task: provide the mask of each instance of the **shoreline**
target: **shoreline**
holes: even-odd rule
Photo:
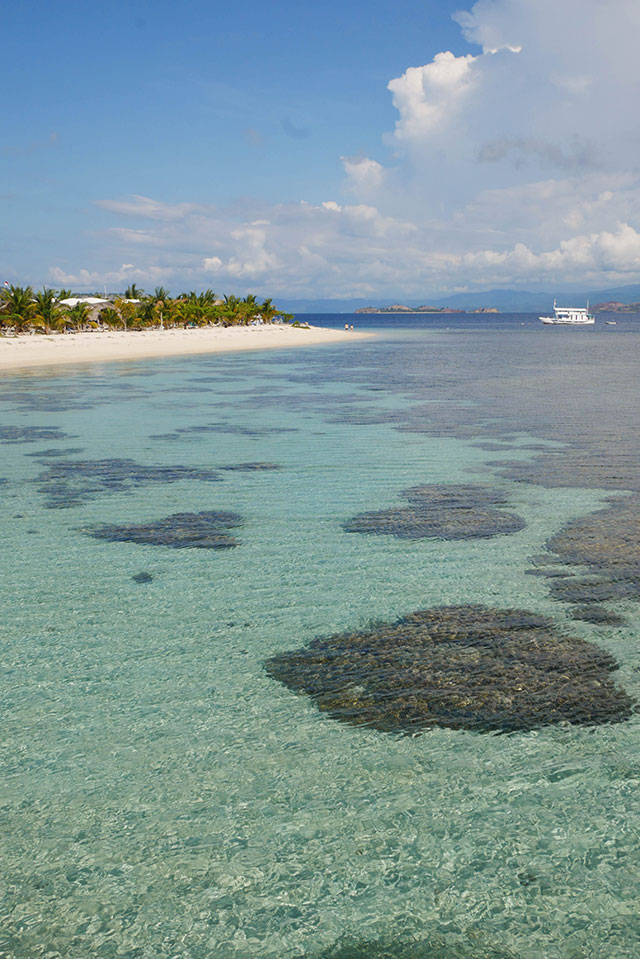
[[[376,334],[315,327],[307,328],[276,324],[263,326],[215,327],[188,329],[83,332],[67,334],[30,334],[0,338],[0,372],[26,371],[30,369],[87,363],[123,361],[254,350],[309,346],[366,339]]]

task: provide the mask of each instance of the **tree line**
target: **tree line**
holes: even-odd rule
[[[210,288],[200,293],[193,291],[174,297],[163,287],[156,287],[153,294],[147,294],[132,283],[123,294],[102,305],[93,306],[81,301],[72,306],[61,302],[72,297],[71,291],[45,288],[36,293],[31,286],[24,287],[9,285],[0,290],[0,332],[17,334],[30,332],[48,334],[56,332],[65,333],[104,329],[192,328],[216,325],[225,326],[249,325],[254,322],[272,323],[276,318],[290,322],[294,317],[278,309],[269,297],[261,303],[253,293],[243,298],[232,295],[218,297]]]

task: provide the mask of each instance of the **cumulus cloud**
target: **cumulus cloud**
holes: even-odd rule
[[[594,145],[574,135],[565,143],[555,143],[530,137],[507,137],[483,143],[478,152],[477,157],[480,162],[497,162],[511,156],[515,164],[521,165],[532,161],[541,167],[557,170],[579,170],[597,167],[598,163]]]
[[[516,244],[512,249],[501,252],[485,250],[464,254],[460,261],[461,265],[472,270],[501,267],[509,268],[511,275],[529,275],[533,269],[539,275],[549,279],[574,278],[584,273],[591,276],[599,274],[623,276],[628,273],[635,273],[640,270],[640,233],[626,223],[621,223],[615,232],[604,231],[585,235],[578,235],[562,241],[556,249],[536,254],[523,243]]]
[[[50,275],[53,282],[64,287],[72,287],[77,289],[98,288],[107,284],[117,289],[121,284],[141,281],[158,280],[162,279],[163,271],[150,266],[138,267],[130,263],[124,263],[118,268],[106,271],[81,269],[74,273],[68,272],[58,267],[50,267]]]
[[[252,280],[261,278],[269,272],[275,271],[280,267],[281,263],[277,256],[267,248],[267,228],[269,224],[258,223],[250,226],[237,229],[231,232],[231,239],[235,242],[237,253],[226,262],[226,270],[230,277],[248,278]]]
[[[387,171],[378,161],[362,156],[352,157],[342,156],[341,161],[347,177],[347,189],[357,193],[369,195],[376,192],[383,186]]]
[[[477,58],[471,55],[456,57],[448,51],[437,54],[432,62],[424,66],[408,68],[402,76],[389,82],[388,89],[393,93],[393,103],[401,116],[396,123],[395,136],[400,140],[422,139],[438,127],[444,126],[454,113],[460,108],[461,104],[470,91],[474,80],[473,65]]]
[[[387,85],[398,115],[394,130],[381,131],[379,156],[342,156],[345,182],[321,202],[269,204],[245,201],[227,209],[185,202],[169,203],[139,195],[98,201],[102,210],[114,217],[103,245],[112,244],[112,263],[132,260],[137,281],[208,285],[210,280],[241,292],[255,288],[301,296],[423,296],[462,287],[544,283],[601,285],[640,280],[640,128],[636,122],[640,88],[636,51],[640,37],[640,4],[619,0],[480,0],[456,18],[471,50],[458,56],[443,50],[421,65],[410,65]],[[130,275],[123,265],[104,272],[87,263],[83,272],[65,276],[65,284],[95,286]],[[289,135],[300,138],[303,129],[290,126]]]
[[[428,232],[411,223],[382,216],[377,209],[363,204],[342,207],[330,201],[320,205],[290,204],[273,208],[270,222],[238,228],[227,224],[226,233],[221,233],[221,220],[211,223],[199,212],[179,230],[165,236],[166,255],[144,264],[139,260],[105,272],[84,269],[72,274],[54,266],[50,276],[55,283],[76,288],[99,288],[105,283],[117,288],[134,280],[143,286],[174,281],[184,286],[209,285],[213,277],[217,288],[247,293],[258,288],[281,295],[314,296],[319,288],[334,296],[376,296],[396,289],[417,297],[429,290],[488,285],[532,280],[562,284],[587,281],[593,285],[602,279],[630,282],[640,271],[640,232],[629,223],[621,222],[612,230],[577,234],[559,241],[555,247],[538,250],[522,240],[505,247],[499,235],[494,246],[478,245],[474,249],[456,250],[450,234],[448,244],[429,242]],[[219,253],[198,257],[190,251],[215,233]],[[202,239],[194,244],[193,230]]]
[[[158,222],[141,232],[118,230],[118,253],[130,253],[135,266],[128,264],[103,272],[87,268],[72,274],[56,266],[51,271],[51,277],[56,283],[78,287],[92,287],[134,280],[144,287],[156,282],[181,284],[185,286],[208,285],[214,276],[217,288],[249,293],[258,287],[281,294],[314,295],[318,287],[326,284],[335,295],[366,295],[375,293],[377,279],[384,275],[391,281],[404,239],[417,233],[415,224],[382,214],[373,206],[366,204],[342,204],[329,200],[319,204],[300,203],[280,204],[267,209],[256,205],[244,210],[245,222],[238,226],[239,210],[214,210],[205,205],[193,210],[181,220]],[[150,238],[146,246],[141,240],[147,233]]]

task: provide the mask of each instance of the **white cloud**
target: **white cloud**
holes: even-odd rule
[[[342,156],[341,160],[348,180],[348,188],[360,192],[372,193],[380,189],[384,182],[387,173],[381,163],[367,157],[350,157]]]
[[[141,217],[150,219],[171,221],[183,219],[197,207],[193,204],[187,203],[171,204],[163,203],[144,196],[132,195],[127,198],[119,200],[107,200],[97,201],[97,205],[111,212],[132,217]]]
[[[640,271],[640,233],[626,223],[620,223],[615,233],[607,231],[577,236],[562,241],[556,249],[536,254],[524,244],[518,243],[510,250],[502,252],[487,250],[464,254],[460,261],[465,267],[475,269],[506,267],[515,275],[529,275],[533,269],[542,277],[556,280],[561,277],[573,279],[585,272],[591,276],[598,273],[622,275]]]
[[[395,135],[399,140],[422,139],[436,128],[444,125],[459,108],[462,102],[471,89],[474,77],[472,68],[476,58],[471,55],[456,57],[448,51],[437,54],[432,62],[424,66],[408,68],[402,76],[389,82],[388,89],[393,93],[393,103],[400,113],[400,117],[396,124]]]
[[[101,240],[116,265],[127,259],[137,265],[100,270],[96,262],[73,275],[54,267],[52,277],[65,276],[65,285],[94,287],[134,279],[142,285],[159,282],[188,286],[207,285],[213,273],[218,284],[239,292],[260,288],[275,294],[341,296],[424,295],[464,287],[546,283],[604,285],[609,281],[640,281],[640,127],[637,122],[640,82],[636,53],[640,36],[640,3],[621,0],[480,0],[456,18],[474,52],[458,56],[443,50],[424,65],[412,65],[388,84],[398,116],[395,131],[381,132],[380,157],[342,156],[346,184],[323,204],[242,202],[226,209],[186,202],[168,203],[140,195],[99,201],[100,208],[118,219]]]
[[[112,228],[110,232],[117,239],[124,244],[139,245],[145,246],[150,245],[155,245],[159,243],[158,239],[153,233],[148,230],[123,228]]]
[[[267,249],[267,230],[253,225],[249,227],[233,230],[231,234],[232,240],[236,241],[237,253],[229,259],[226,265],[227,273],[232,277],[246,278],[251,280],[261,278],[269,272],[277,270],[282,264],[276,255]]]
[[[155,280],[160,281],[164,275],[164,271],[151,266],[138,267],[130,263],[124,263],[118,268],[106,271],[81,269],[75,273],[67,272],[58,267],[51,267],[49,271],[51,279],[54,283],[64,287],[72,287],[78,290],[101,287],[105,284],[117,288],[121,284],[134,282]]]

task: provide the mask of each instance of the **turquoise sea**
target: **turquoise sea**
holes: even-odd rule
[[[629,569],[623,590],[599,603],[561,601],[548,575],[549,542],[571,523],[633,498],[639,487],[640,319],[627,315],[589,330],[544,329],[533,316],[309,317],[311,322],[376,330],[373,339],[319,347],[86,366],[4,376],[0,384],[1,573],[2,585],[0,952],[1,959],[299,959],[630,959],[640,945],[640,716],[594,725],[551,722],[526,731],[497,733],[442,726],[396,732],[342,722],[267,673],[269,658],[334,634],[367,629],[432,607],[518,608],[551,618],[561,636],[576,636],[611,654],[619,665],[610,679],[634,701],[640,701],[640,607]],[[350,532],[344,526],[359,514],[406,508],[407,489],[479,485],[498,491],[521,529],[468,539]],[[228,514],[226,549],[184,548],[90,536],[96,529],[144,524],[152,537],[182,522],[171,517],[205,511]],[[574,617],[583,606],[604,612],[597,623]]]

